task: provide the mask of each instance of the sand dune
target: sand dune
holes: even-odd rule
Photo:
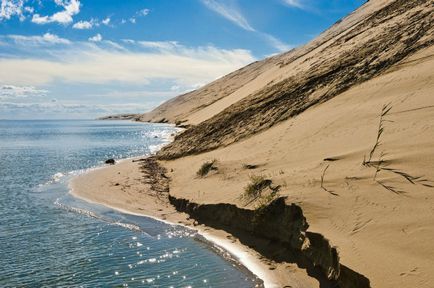
[[[377,134],[379,117],[383,105],[390,103],[391,110],[386,123],[381,145],[375,156],[375,160],[384,151],[388,167],[430,180],[427,184],[434,185],[434,97],[434,48],[429,48],[400,63],[394,70],[382,76],[355,87],[331,100],[246,140],[215,151],[164,162],[165,166],[172,170],[171,194],[201,203],[234,203],[242,207],[244,203],[239,198],[248,182],[250,175],[263,175],[282,187],[280,194],[288,196],[288,200],[301,206],[310,226],[309,230],[321,233],[338,247],[342,263],[370,278],[372,287],[432,287],[434,280],[432,269],[434,265],[434,203],[434,189],[416,183],[412,184],[401,176],[385,170],[380,171],[374,182],[375,168],[365,167],[361,164],[374,145]],[[217,159],[218,173],[199,179],[194,175],[201,164],[210,159]],[[403,192],[398,194],[384,188],[377,181]],[[243,169],[243,164],[257,164],[259,168],[252,170]],[[321,188],[321,176],[328,165],[323,184],[332,194]]]
[[[263,83],[263,88],[237,102],[211,118],[189,129],[177,137],[176,141],[164,149],[158,156],[162,159],[171,159],[206,151],[230,144],[264,130],[280,122],[295,116],[315,105],[325,102],[352,87],[373,78],[377,77],[405,58],[422,49],[434,44],[434,8],[429,1],[411,1],[395,0],[379,10],[372,13],[362,22],[351,27],[313,50],[305,48],[294,54],[287,62],[282,62],[282,66],[288,65],[291,72],[290,77],[271,83]]]
[[[195,125],[177,136],[174,142],[159,152],[158,156],[170,179],[170,196],[201,204],[227,203],[254,210],[260,207],[262,198],[247,205],[241,196],[254,175],[273,181],[271,187],[279,187],[279,196],[287,196],[286,203],[300,206],[309,226],[308,231],[320,233],[339,251],[340,263],[367,277],[371,287],[434,287],[434,149],[434,7],[432,1],[404,0],[372,0],[303,47],[254,63],[198,90],[175,98],[140,118],[145,121],[178,121]],[[86,198],[127,209],[154,209],[145,203],[138,189],[127,189],[120,197],[118,188],[107,188],[104,184],[112,170],[96,177],[106,180],[92,184],[77,184],[76,193]],[[307,276],[295,284],[281,275],[303,271],[292,264],[271,262],[277,269],[276,283],[298,287],[320,287],[319,281]],[[216,169],[204,177],[198,177],[196,173],[205,162],[216,159]],[[101,187],[112,196],[99,199],[94,195]],[[138,167],[128,164],[129,174],[136,175]],[[76,183],[90,183],[91,177]]]

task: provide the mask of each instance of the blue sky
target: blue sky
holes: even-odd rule
[[[145,112],[170,98],[203,85],[251,62],[304,44],[365,2],[364,0],[127,0],[1,0],[0,15],[0,119],[40,119],[93,118],[108,114]]]

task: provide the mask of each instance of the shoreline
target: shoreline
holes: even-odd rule
[[[254,259],[252,260],[250,255],[242,250],[238,245],[235,245],[226,239],[205,231],[208,229],[214,229],[207,227],[199,227],[197,226],[191,227],[181,223],[176,223],[154,216],[142,213],[137,213],[117,207],[97,202],[84,198],[70,190],[71,195],[76,198],[91,204],[100,205],[123,214],[129,215],[149,218],[168,225],[181,227],[196,232],[208,245],[214,247],[209,247],[212,251],[221,250],[221,252],[215,252],[221,257],[230,262],[235,262],[237,266],[242,267],[241,270],[246,270],[254,276],[263,282],[264,287],[279,287],[267,274],[265,270],[264,271],[256,264]],[[231,257],[225,257],[226,252]]]
[[[121,159],[116,165],[97,167],[74,176],[68,181],[69,194],[86,202],[104,206],[124,214],[146,217],[162,222],[169,225],[178,225],[187,229],[193,230],[211,244],[229,254],[240,265],[254,275],[263,282],[264,287],[282,287],[286,285],[290,287],[310,287],[316,280],[308,275],[301,269],[294,267],[288,268],[289,263],[274,263],[261,255],[253,249],[248,247],[243,244],[235,237],[223,230],[219,230],[203,225],[199,225],[186,214],[181,212],[177,212],[170,204],[162,202],[158,199],[156,202],[161,202],[155,205],[155,195],[146,184],[141,183],[135,179],[137,187],[133,187],[129,192],[135,191],[136,193],[132,198],[139,196],[142,201],[150,203],[154,200],[154,202],[145,209],[138,206],[131,205],[133,199],[127,197],[126,201],[122,204],[110,197],[97,196],[98,191],[105,190],[108,184],[106,180],[116,174],[121,175],[120,173],[136,168],[138,173],[143,173],[138,168],[139,160],[149,156],[140,157]],[[122,194],[122,186],[117,181],[111,188],[114,188],[114,195],[119,195],[119,190]],[[106,187],[100,184],[105,181]],[[140,193],[145,189],[147,193]]]

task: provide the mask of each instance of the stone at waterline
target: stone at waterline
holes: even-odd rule
[[[105,161],[105,164],[114,165],[115,164],[115,160],[112,158],[108,159]]]

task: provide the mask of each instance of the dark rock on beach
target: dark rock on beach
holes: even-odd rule
[[[105,164],[113,165],[117,162],[112,158],[108,159],[105,161]]]

